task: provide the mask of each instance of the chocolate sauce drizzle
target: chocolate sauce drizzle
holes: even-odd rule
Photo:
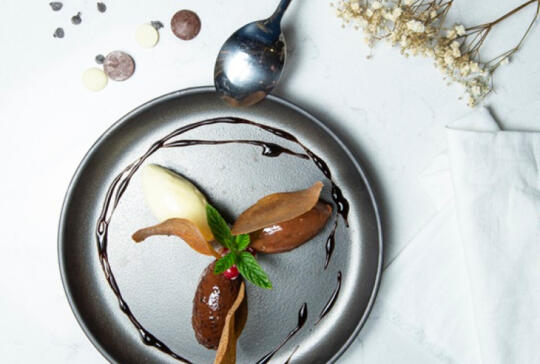
[[[306,302],[301,307],[298,314],[298,323],[296,327],[292,330],[290,332],[286,338],[274,349],[261,358],[256,364],[266,364],[296,333],[302,328],[305,323],[307,319],[308,312]]]
[[[338,219],[336,219],[332,230],[330,235],[328,237],[325,245],[326,255],[324,267],[325,271],[326,270],[330,261],[331,257],[332,257],[335,246],[335,235],[338,224]]]
[[[339,271],[337,277],[337,285],[328,301],[321,311],[321,312],[318,319],[315,324],[316,325],[329,313],[337,299],[340,291],[342,279],[342,273],[343,272]]]
[[[332,175],[326,163],[291,134],[283,130],[255,122],[233,117],[220,117],[189,124],[175,130],[150,146],[146,153],[130,164],[119,174],[114,178],[106,194],[96,229],[97,248],[101,265],[107,281],[113,292],[116,296],[121,310],[130,320],[139,333],[144,344],[154,347],[175,359],[191,364],[189,360],[175,353],[166,345],[146,330],[134,316],[122,295],[109,263],[107,250],[108,244],[108,229],[115,209],[128,186],[133,175],[150,156],[161,148],[180,147],[198,145],[212,145],[236,143],[254,145],[262,148],[262,155],[269,157],[277,157],[283,153],[304,159],[311,158],[315,164],[330,181],[332,188],[332,198],[337,207],[337,213],[341,215],[348,227],[347,219],[349,210],[349,204],[339,188],[332,179]],[[306,154],[297,153],[274,143],[268,143],[256,140],[182,140],[172,141],[170,140],[191,130],[214,124],[242,124],[254,126],[300,146]],[[260,360],[257,364],[264,364],[303,326],[307,318],[307,305],[303,304],[299,312],[298,326],[292,331],[282,344]]]
[[[167,143],[163,145],[164,148],[171,147],[183,147],[197,145],[210,145],[233,144],[246,144],[258,146],[262,148],[262,155],[269,157],[279,157],[282,153],[292,155],[304,159],[310,159],[306,154],[298,153],[292,151],[274,143],[265,142],[256,140],[182,140],[178,141]]]
[[[299,345],[297,345],[293,350],[288,358],[284,364],[289,364],[292,358],[298,349],[299,347]]]

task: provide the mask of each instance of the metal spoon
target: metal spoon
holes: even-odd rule
[[[214,75],[215,86],[218,94],[221,98],[234,106],[249,106],[261,101],[276,85],[280,79],[286,56],[285,40],[280,27],[281,19],[291,0],[281,0],[276,10],[269,18],[248,24],[237,30],[223,45],[218,55],[215,66]]]

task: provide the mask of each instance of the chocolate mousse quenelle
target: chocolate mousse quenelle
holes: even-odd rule
[[[276,193],[263,197],[241,214],[231,228],[215,208],[208,204],[206,197],[188,180],[165,168],[155,165],[146,165],[143,171],[143,187],[146,200],[151,210],[163,222],[140,230],[133,234],[134,241],[140,242],[153,235],[176,235],[199,253],[216,258],[203,272],[193,300],[192,323],[197,341],[206,348],[217,350],[215,364],[236,364],[236,342],[247,320],[247,298],[244,280],[265,289],[272,289],[272,283],[256,259],[256,252],[268,254],[285,252],[295,249],[318,234],[326,224],[332,213],[332,205],[319,200],[323,182],[317,182],[307,189],[293,192]]]

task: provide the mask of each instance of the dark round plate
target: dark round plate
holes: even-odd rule
[[[357,160],[327,126],[299,107],[272,95],[256,106],[245,109],[231,108],[218,99],[212,87],[202,87],[173,92],[148,102],[128,114],[108,129],[89,151],[78,168],[67,192],[60,221],[58,242],[60,269],[66,294],[77,319],[91,341],[109,361],[121,363],[148,363],[179,362],[154,348],[145,345],[129,320],[120,310],[117,299],[108,285],[99,261],[95,229],[108,186],[121,170],[144,153],[153,142],[184,125],[217,116],[236,116],[279,128],[291,133],[328,163],[334,179],[350,203],[349,228],[340,217],[335,239],[335,249],[328,268],[324,269],[326,239],[330,234],[336,216],[317,237],[292,252],[258,258],[273,281],[274,289],[268,292],[248,284],[249,312],[247,324],[238,343],[238,363],[253,363],[279,344],[297,324],[298,312],[303,303],[307,303],[308,317],[304,326],[270,361],[282,364],[297,347],[290,363],[322,363],[335,361],[351,343],[363,325],[374,301],[380,278],[382,258],[382,237],[380,219],[372,190]],[[146,328],[173,350],[195,363],[213,362],[215,351],[207,350],[196,342],[191,324],[192,301],[200,274],[211,259],[198,254],[174,237],[156,237],[142,244],[134,244],[129,237],[137,229],[157,222],[144,203],[138,171],[133,177],[115,212],[109,228],[109,261],[123,295],[135,315]],[[226,145],[160,149],[146,161],[167,166],[194,181],[227,216],[236,216],[262,196],[273,192],[306,188],[318,179],[324,182],[323,198],[331,200],[329,182],[312,162],[288,155],[271,158],[262,156],[259,148],[251,145]],[[223,124],[196,129],[185,135],[191,139],[256,139],[279,143],[297,151],[299,147],[253,126]],[[320,313],[336,287],[338,272],[342,272],[342,286],[332,310],[315,326]]]

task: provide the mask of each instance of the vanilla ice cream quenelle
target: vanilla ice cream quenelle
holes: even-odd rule
[[[142,171],[142,182],[144,195],[148,206],[152,212],[161,222],[171,218],[184,218],[196,224],[207,241],[214,240],[213,235],[208,225],[206,215],[206,209],[207,199],[195,185],[185,178],[168,169],[155,164],[145,165]]]

